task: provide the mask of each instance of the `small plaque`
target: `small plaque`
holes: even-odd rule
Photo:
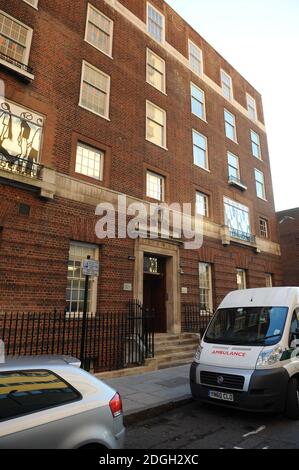
[[[181,293],[184,294],[188,294],[188,288],[186,287],[182,287],[181,289]]]
[[[124,287],[123,290],[126,291],[131,292],[132,290],[132,284],[130,283],[124,283]]]

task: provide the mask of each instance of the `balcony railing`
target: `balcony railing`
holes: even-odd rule
[[[228,184],[235,186],[244,191],[245,189],[246,191],[247,187],[239,178],[233,176],[229,176],[228,182],[230,183]]]
[[[252,244],[256,244],[256,237],[253,235],[249,233],[244,232],[231,228],[229,228],[229,231],[230,237],[235,239],[244,241]]]
[[[24,176],[35,179],[41,179],[41,171],[43,166],[37,163],[30,159],[25,159],[10,155],[6,153],[4,154],[0,152],[0,169],[11,173]]]
[[[1,59],[9,64],[10,64],[19,69],[20,69],[20,72],[25,72],[28,74],[33,75],[33,69],[29,66],[20,62],[17,60],[9,56],[8,56],[2,52],[0,52],[0,59]]]

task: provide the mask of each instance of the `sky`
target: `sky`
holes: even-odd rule
[[[167,0],[168,4],[181,16],[262,94],[268,138],[276,211],[299,207],[299,147],[297,137],[299,134],[299,0]]]

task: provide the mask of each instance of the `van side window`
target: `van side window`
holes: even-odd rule
[[[62,379],[52,372],[45,370],[37,370],[29,371],[18,371],[0,372],[0,421],[11,419],[23,415],[40,411],[81,399],[81,395]]]
[[[295,339],[299,339],[299,309],[296,309],[293,314],[290,329],[290,343]]]

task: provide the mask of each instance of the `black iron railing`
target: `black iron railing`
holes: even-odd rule
[[[38,179],[41,177],[41,173],[43,166],[35,162],[29,158],[26,159],[17,157],[9,154],[5,151],[5,153],[0,151],[0,169],[4,170],[11,173],[16,174],[36,179]]]
[[[115,370],[136,365],[142,365],[147,357],[153,356],[153,330],[151,317],[138,302],[129,306],[129,311],[88,314],[83,323],[83,315],[79,313],[54,312],[49,314],[43,313],[0,313],[0,339],[4,341],[5,347],[5,354],[11,356],[52,355],[70,355],[81,359],[82,365],[86,370],[92,370],[96,372]],[[81,347],[83,334],[85,339],[83,353],[81,356]]]
[[[203,335],[209,323],[213,316],[213,312],[208,309],[205,305],[197,304],[182,304],[182,332],[190,332],[199,333]]]
[[[256,244],[256,237],[253,235],[249,233],[244,232],[231,228],[229,228],[229,233],[231,237],[236,239],[248,242],[252,244]]]
[[[33,75],[33,69],[29,66],[20,62],[17,60],[7,55],[2,52],[0,52],[0,59],[4,60],[5,62],[9,63],[26,72]]]

